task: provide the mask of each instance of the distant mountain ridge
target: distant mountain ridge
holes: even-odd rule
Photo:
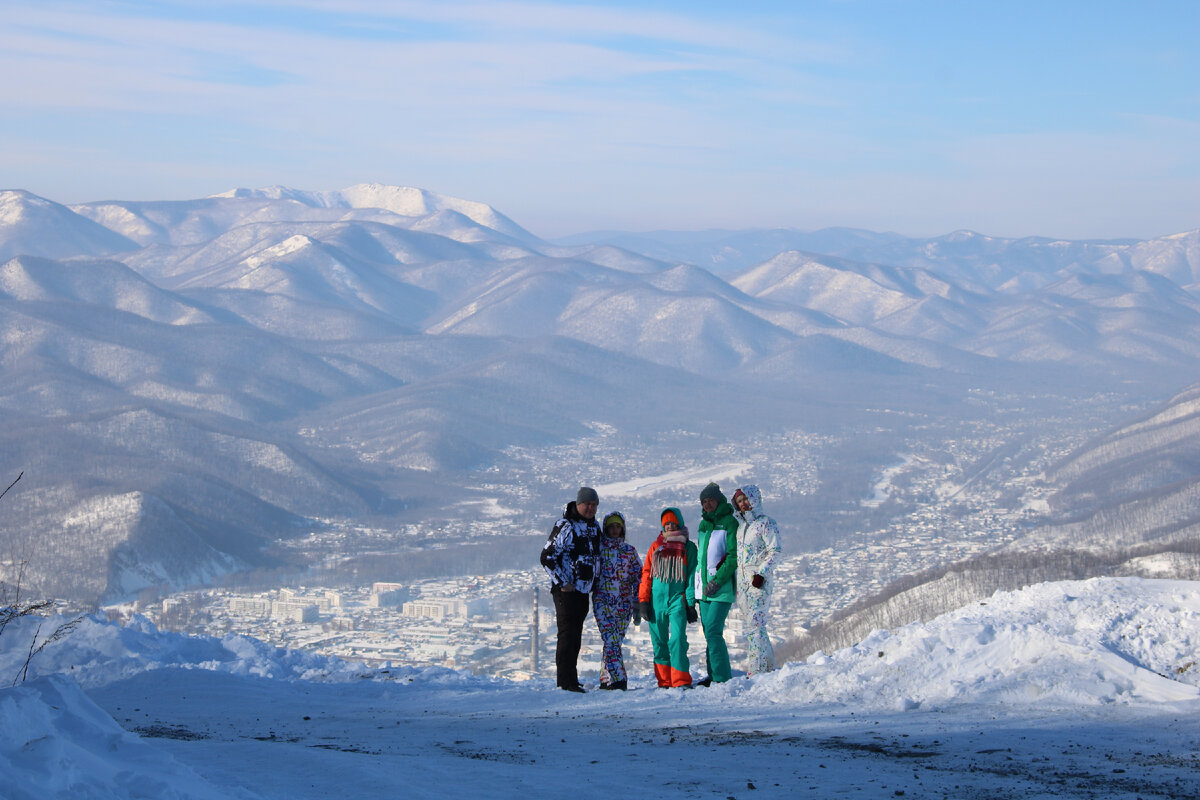
[[[509,448],[561,444],[605,426],[634,435],[671,431],[728,436],[735,424],[766,433],[885,409],[903,414],[931,413],[927,403],[964,403],[971,387],[1018,393],[1031,374],[1084,393],[1117,381],[1129,391],[1163,397],[1200,369],[1200,300],[1195,290],[1197,231],[1148,242],[1062,243],[1045,240],[998,240],[964,232],[926,241],[841,228],[809,235],[785,231],[676,235],[637,252],[635,242],[546,243],[488,205],[409,188],[365,184],[334,192],[245,188],[188,202],[107,201],[66,207],[23,192],[0,192],[0,407],[14,423],[2,435],[12,470],[26,469],[42,483],[1,510],[55,539],[51,549],[64,555],[89,529],[63,523],[72,513],[104,533],[105,550],[91,555],[113,577],[89,582],[87,591],[110,597],[137,591],[138,579],[186,582],[240,564],[271,564],[270,544],[306,529],[408,507],[410,497],[459,482],[472,486]],[[173,540],[209,565],[197,573],[153,548],[135,521],[152,517],[174,531]],[[70,578],[50,563],[41,578]]]
[[[1067,241],[1043,237],[1003,238],[962,230],[929,239],[846,228],[830,228],[811,232],[783,229],[735,231],[653,232],[643,234],[611,232],[575,235],[558,241],[571,245],[610,244],[661,259],[670,253],[722,275],[743,270],[787,250],[838,257],[854,261],[926,270],[960,282],[974,283],[994,289],[1017,291],[1038,288],[1065,271],[1110,274],[1137,269],[1163,275],[1184,287],[1200,283],[1200,229],[1144,240]]]

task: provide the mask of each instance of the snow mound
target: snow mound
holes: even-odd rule
[[[230,635],[224,637],[194,636],[158,631],[151,621],[136,615],[126,626],[112,623],[97,615],[84,617],[68,636],[49,645],[30,662],[29,676],[69,673],[84,687],[101,685],[159,668],[205,669],[237,675],[290,680],[349,680],[375,673],[362,665],[298,650],[284,650],[246,636]],[[11,625],[0,640],[0,679],[18,674],[27,652],[21,643],[28,646],[37,618],[26,618],[18,625]],[[63,617],[49,618],[42,627],[43,636],[70,619]]]
[[[941,708],[960,704],[1074,706],[1171,703],[1199,700],[1200,583],[1129,578],[1099,578],[1086,581],[1041,584],[1013,592],[999,592],[988,600],[939,617],[927,623],[915,623],[895,631],[877,631],[859,644],[831,655],[817,653],[805,663],[788,664],[778,672],[758,678],[746,696],[776,703],[825,703],[901,710]]]
[[[740,704],[829,705],[906,711],[967,705],[1080,707],[1169,704],[1200,699],[1200,582],[1131,578],[1104,578],[1084,581],[1041,584],[1018,591],[997,593],[986,601],[894,631],[876,631],[859,644],[833,654],[817,653],[804,663],[786,664],[777,672],[712,688],[703,695],[719,694]],[[428,690],[519,692],[522,685],[444,668],[397,667],[380,670],[305,651],[280,649],[245,636],[207,637],[161,632],[141,616],[122,626],[95,616],[83,618],[69,636],[46,647],[31,661],[29,677],[68,673],[85,687],[103,686],[145,672],[167,668],[206,670],[238,676],[293,681],[342,682],[368,680],[414,683]],[[0,679],[11,680],[21,672],[35,620],[26,619],[9,627],[0,641]],[[67,620],[58,617],[42,625],[45,633]]]
[[[64,676],[49,676],[0,691],[0,796],[12,800],[46,800],[50,798],[159,798],[163,800],[204,800],[231,797],[167,754],[120,727],[109,715],[93,703],[76,684]]]
[[[343,682],[370,679],[393,682],[415,683],[434,688],[494,689],[512,686],[510,682],[478,677],[470,673],[441,667],[392,667],[380,669],[306,651],[281,649],[248,636],[232,635],[221,637],[188,635],[159,631],[150,620],[138,615],[122,626],[97,615],[82,618],[68,635],[48,645],[30,661],[28,678],[64,673],[70,675],[84,688],[101,686],[158,669],[191,669],[282,681]],[[28,617],[10,624],[0,639],[0,680],[7,682],[20,675],[37,625],[41,622],[39,642],[72,619],[60,616],[46,619]]]

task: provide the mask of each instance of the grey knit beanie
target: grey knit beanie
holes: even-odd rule
[[[583,486],[578,491],[576,498],[576,503],[599,503],[599,498],[598,493],[592,487]]]
[[[717,483],[711,482],[700,492],[700,501],[711,499],[723,504],[727,499],[721,491]]]

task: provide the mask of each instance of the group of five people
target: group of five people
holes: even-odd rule
[[[773,572],[780,550],[778,527],[762,510],[761,492],[754,484],[739,488],[729,502],[716,483],[709,483],[700,493],[701,519],[693,542],[681,509],[668,506],[659,515],[660,531],[642,562],[626,537],[626,519],[619,511],[610,512],[597,522],[598,495],[594,489],[583,487],[554,526],[540,557],[550,577],[558,629],[556,664],[558,688],[582,693],[577,670],[584,621],[591,605],[604,646],[600,689],[626,689],[627,681],[621,646],[630,622],[649,624],[657,686],[664,688],[693,686],[688,655],[687,625],[700,620],[705,638],[708,675],[699,685],[729,681],[733,675],[724,634],[725,621],[735,602],[742,616],[748,654],[746,675],[770,671],[775,667],[773,650],[766,628]]]

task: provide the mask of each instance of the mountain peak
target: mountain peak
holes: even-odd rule
[[[361,183],[336,191],[305,191],[282,186],[274,186],[258,189],[239,188],[211,196],[215,198],[248,198],[270,200],[288,200],[317,208],[379,209],[407,217],[424,217],[443,211],[455,211],[477,224],[526,242],[537,241],[536,237],[488,204],[437,193],[422,188],[375,183]]]
[[[940,237],[940,241],[951,242],[963,242],[976,240],[991,241],[993,237],[987,236],[968,229],[959,229]]]
[[[48,210],[56,207],[63,208],[56,203],[24,190],[0,190],[0,224],[14,224],[29,217],[32,210]]]
[[[63,258],[77,256],[103,256],[118,252],[136,249],[137,245],[129,239],[79,215],[67,207],[24,190],[2,190],[0,194],[0,263],[16,255],[30,255],[51,258]]]

